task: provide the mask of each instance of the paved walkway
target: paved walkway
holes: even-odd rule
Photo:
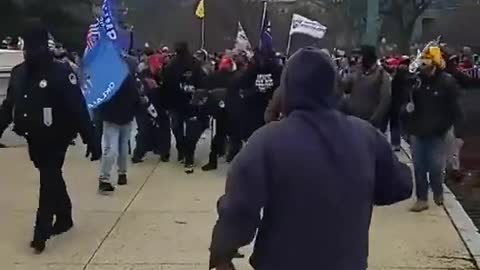
[[[78,146],[71,149],[66,162],[65,173],[73,203],[76,226],[71,232],[50,240],[44,254],[35,256],[27,246],[31,237],[34,214],[37,205],[38,175],[30,163],[24,147],[0,149],[0,270],[174,270],[207,269],[208,251],[211,230],[216,218],[215,204],[224,187],[226,164],[218,171],[207,173],[197,170],[193,176],[184,174],[181,166],[174,163],[160,164],[152,157],[143,164],[133,166],[129,174],[129,186],[118,188],[113,196],[101,196],[97,194],[97,179],[98,164],[89,162],[83,158],[83,147]],[[476,269],[465,247],[444,210],[440,208],[434,208],[426,213],[414,214],[407,211],[411,201],[391,207],[375,209],[371,232],[371,244],[370,269],[410,269]],[[204,141],[199,150],[204,163],[207,154],[207,147]],[[241,270],[251,269],[245,259],[236,262]],[[251,250],[247,248],[243,251],[248,254]]]

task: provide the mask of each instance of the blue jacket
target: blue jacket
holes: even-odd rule
[[[220,199],[218,205],[219,218],[213,230],[210,264],[211,269],[221,263],[229,262],[237,249],[252,242],[257,232],[254,252],[250,260],[253,267],[258,270],[326,269],[331,270],[367,270],[369,229],[373,205],[388,205],[410,198],[412,191],[412,175],[408,167],[398,161],[385,137],[367,122],[341,113],[334,109],[335,69],[329,57],[317,49],[307,48],[299,51],[289,60],[284,81],[286,86],[285,101],[287,117],[280,121],[269,124],[256,132],[233,162],[228,174],[225,194]]]

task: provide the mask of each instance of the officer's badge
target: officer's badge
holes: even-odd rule
[[[413,102],[409,102],[406,107],[406,111],[409,113],[413,113],[415,110],[415,106]]]
[[[69,78],[70,83],[73,85],[77,85],[77,76],[75,74],[71,73],[70,73],[68,78]]]
[[[47,80],[44,79],[39,82],[39,87],[42,88],[42,89],[47,87],[47,84],[48,86]]]
[[[223,109],[224,107],[225,109],[225,102],[222,100],[221,100],[218,105],[219,105],[219,107]]]

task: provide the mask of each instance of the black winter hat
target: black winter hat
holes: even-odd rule
[[[373,63],[377,61],[378,57],[377,58],[376,48],[370,45],[362,45],[360,49],[360,54],[362,55],[363,59],[371,63]]]
[[[26,50],[33,49],[48,48],[49,33],[46,28],[39,24],[33,26],[26,30],[24,36],[23,36],[25,48]]]

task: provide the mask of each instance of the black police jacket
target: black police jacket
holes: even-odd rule
[[[70,67],[63,63],[53,61],[47,64],[40,70],[33,72],[28,72],[25,62],[13,68],[7,92],[7,96],[0,107],[0,136],[13,121],[15,133],[28,139],[40,139],[46,143],[62,143],[73,139],[79,132],[85,144],[91,144],[93,140],[94,128],[89,115],[84,97],[78,84],[77,78]]]

